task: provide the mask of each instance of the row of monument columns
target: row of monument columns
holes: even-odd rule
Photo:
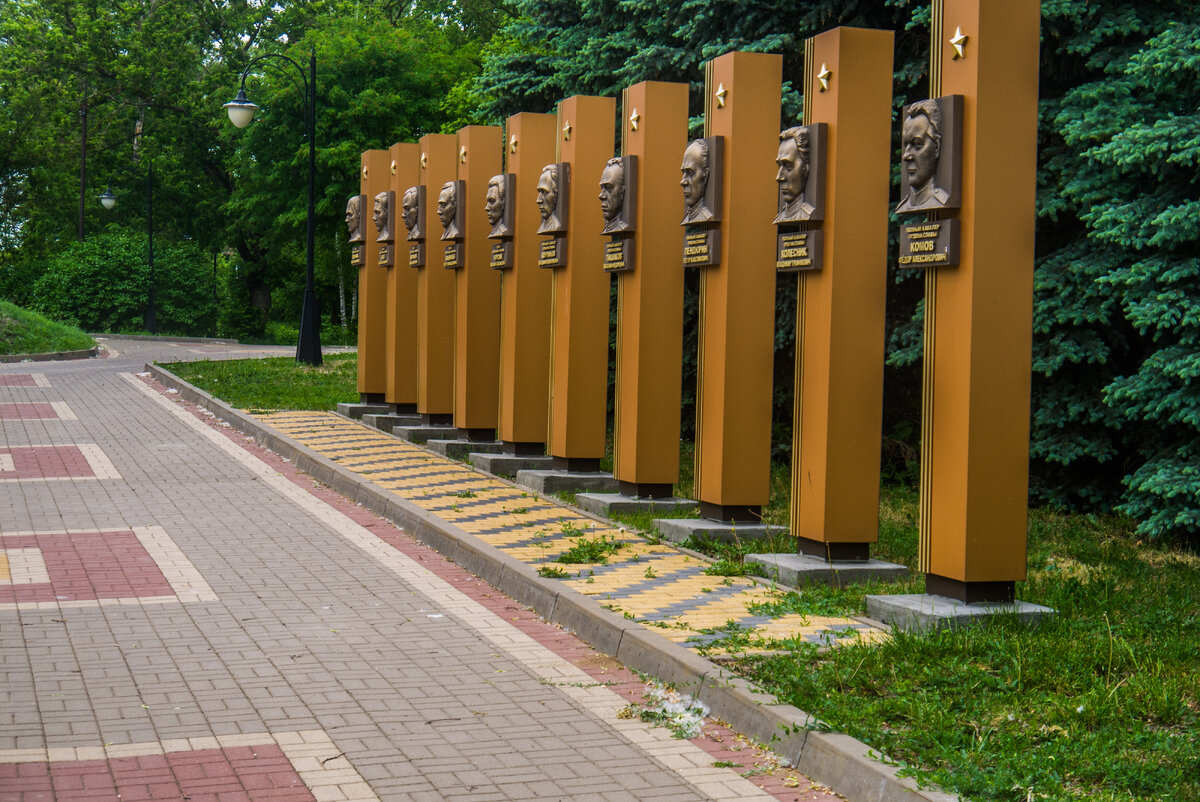
[[[605,453],[611,272],[617,288],[614,478],[625,497],[667,498],[678,478],[685,271],[700,273],[695,484],[702,519],[750,525],[769,501],[775,284],[777,272],[796,272],[798,281],[791,528],[800,552],[827,563],[867,560],[877,539],[892,135],[892,32],[842,27],[806,42],[803,121],[781,124],[781,56],[735,51],[706,63],[703,138],[688,143],[688,85],[643,81],[614,98],[576,96],[560,101],[555,114],[519,113],[500,126],[473,126],[362,154],[360,195],[348,214],[360,284],[359,390],[361,397],[457,430],[460,440],[493,441],[509,454],[546,454],[565,471],[596,472]],[[920,533],[927,592],[966,601],[1012,601],[1013,583],[1025,576],[1025,552],[1039,7],[1033,0],[935,0],[932,32],[930,101],[907,107],[903,120],[901,269],[924,268],[926,281]]]

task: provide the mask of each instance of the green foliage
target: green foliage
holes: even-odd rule
[[[357,353],[326,354],[320,367],[301,364],[289,357],[242,360],[205,360],[164,364],[165,368],[186,381],[238,408],[256,410],[330,410],[340,403],[357,400]]]
[[[116,233],[93,236],[82,243],[74,243],[52,260],[34,287],[35,306],[42,312],[90,331],[111,333],[141,331],[150,287],[146,237]],[[154,287],[157,324],[160,332],[185,336],[212,335],[216,314],[210,263],[194,244],[186,242],[165,243],[156,239]]]
[[[0,300],[0,355],[20,355],[84,350],[92,348],[95,344],[91,337],[74,327],[55,322],[35,312],[23,309],[9,302]]]
[[[571,538],[572,545],[556,558],[556,562],[568,564],[605,564],[609,556],[614,554],[626,545],[614,539],[611,535],[602,534],[592,538],[581,536]],[[573,528],[568,528],[570,522],[565,522],[563,526],[563,532],[569,536],[574,533],[584,531]]]

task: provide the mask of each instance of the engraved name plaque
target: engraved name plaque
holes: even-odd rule
[[[959,265],[960,221],[953,218],[901,226],[899,266],[903,268],[917,268],[954,266]]]

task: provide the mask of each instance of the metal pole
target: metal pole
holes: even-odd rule
[[[148,158],[147,165],[148,221],[148,253],[149,275],[148,302],[145,317],[145,323],[147,330],[150,334],[157,334],[154,290],[155,282],[153,223],[153,169],[152,160]]]
[[[79,115],[81,120],[81,152],[80,185],[77,240],[81,243],[84,239],[84,224],[86,181],[87,118],[87,96],[81,99]]]
[[[314,280],[315,198],[315,128],[316,106],[316,67],[315,48],[310,53],[309,75],[306,103],[306,125],[309,144],[306,271],[306,280],[296,361],[319,367],[322,363],[319,317],[313,284]]]

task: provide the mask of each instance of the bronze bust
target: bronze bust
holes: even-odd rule
[[[345,219],[349,235],[349,243],[363,242],[365,238],[365,228],[362,213],[364,195],[354,195],[349,198],[346,206]]]
[[[492,228],[488,236],[490,238],[498,238],[512,236],[511,217],[508,213],[508,183],[506,175],[501,174],[492,177],[488,183],[485,204],[485,211]]]
[[[625,213],[628,175],[625,160],[621,158],[613,158],[608,160],[601,174],[599,197],[601,209],[605,222],[602,233],[607,234],[619,233],[631,230],[631,221],[626,219]]]
[[[683,190],[685,205],[685,212],[682,223],[689,224],[711,222],[715,220],[715,214],[706,201],[711,162],[709,142],[704,139],[695,139],[685,149],[681,169],[681,179],[680,184]]]
[[[402,214],[404,223],[408,232],[407,240],[419,240],[424,238],[421,222],[421,207],[420,198],[423,193],[421,187],[415,186],[407,189],[403,195],[402,204]]]
[[[461,232],[459,231],[457,215],[458,211],[457,181],[447,181],[440,190],[437,206],[437,214],[444,230],[440,240],[456,240],[461,238]]]
[[[782,131],[779,136],[780,143],[776,160],[778,167],[776,179],[779,186],[780,209],[773,222],[777,224],[804,221],[811,219],[816,207],[805,195],[810,172],[810,134],[807,126],[795,126]]]
[[[564,233],[566,228],[562,218],[562,195],[564,188],[559,164],[551,164],[545,166],[542,171],[537,184],[537,202],[542,219],[537,231],[538,234]]]
[[[945,208],[951,194],[937,184],[938,169],[942,148],[942,132],[943,124],[941,108],[937,99],[926,99],[906,107],[902,131],[902,181],[907,189],[896,208],[897,213],[913,212]]]
[[[377,241],[382,242],[393,240],[392,231],[391,200],[392,192],[384,191],[376,194],[373,206],[373,220],[377,233]]]

